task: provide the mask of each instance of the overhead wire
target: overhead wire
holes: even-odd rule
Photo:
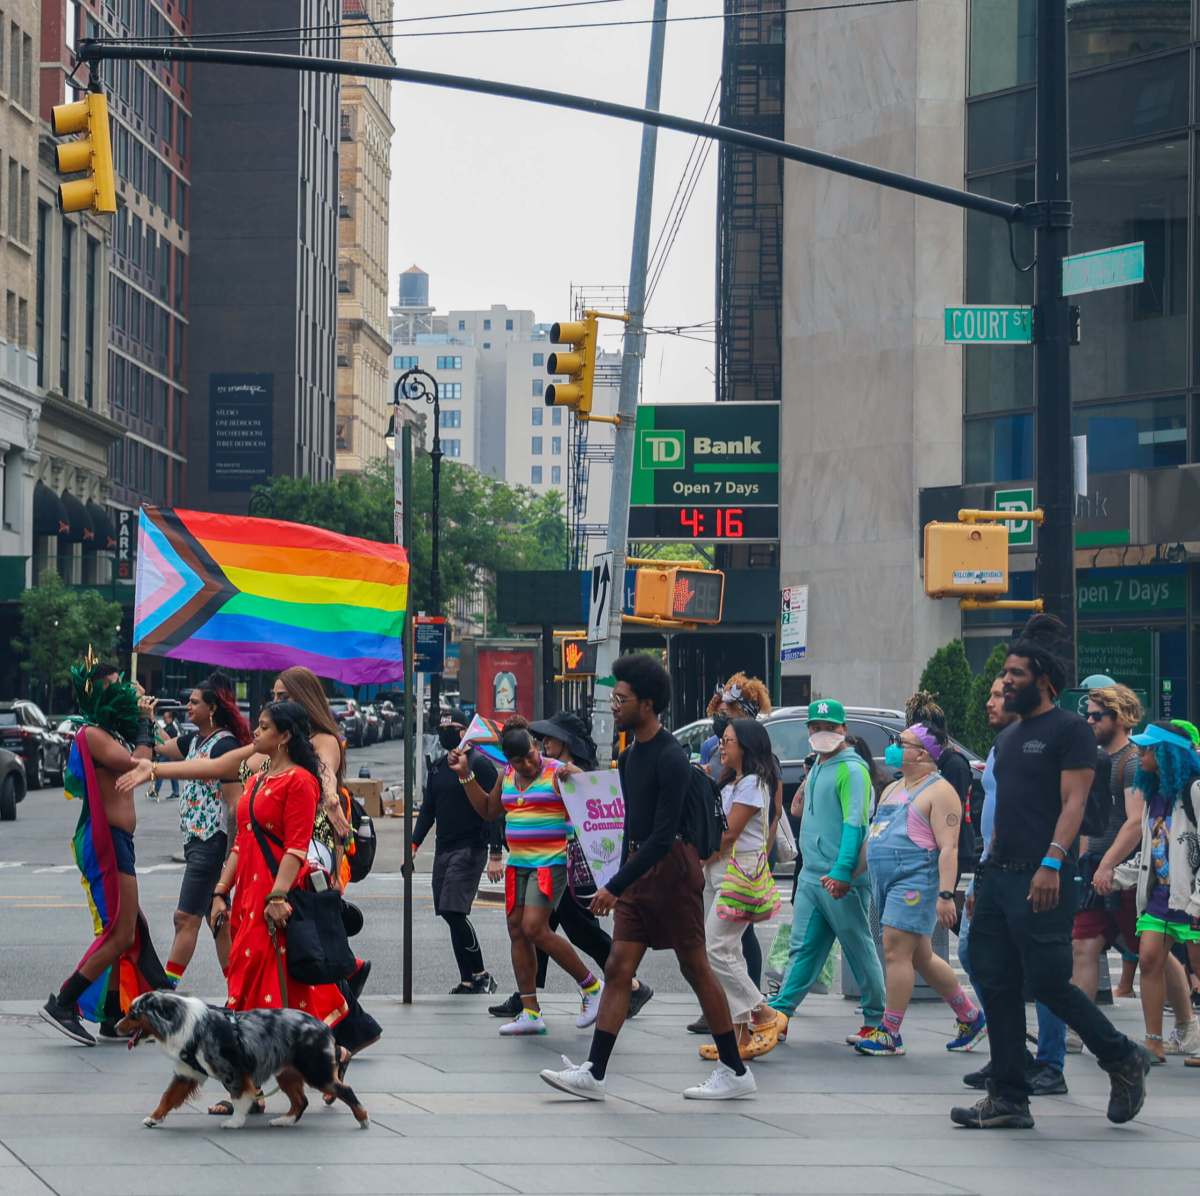
[[[706,139],[705,147],[694,168],[688,188],[679,209],[667,243],[660,258],[657,269],[648,286],[646,301],[648,305],[660,281],[700,178],[706,165],[713,146],[713,141]]]

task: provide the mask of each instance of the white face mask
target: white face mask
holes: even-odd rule
[[[837,751],[845,741],[845,735],[834,731],[820,731],[810,734],[810,744],[812,749],[822,754],[827,754]]]

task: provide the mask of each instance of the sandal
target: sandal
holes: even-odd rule
[[[339,1047],[339,1061],[336,1068],[335,1075],[338,1083],[344,1083],[345,1076],[353,1056],[349,1050],[343,1047]],[[324,1093],[322,1098],[326,1106],[332,1106],[337,1098],[335,1094]]]
[[[1145,1048],[1153,1066],[1165,1065],[1166,1060],[1163,1036],[1147,1034],[1145,1038]]]
[[[1191,1068],[1200,1068],[1200,1056],[1189,1056],[1184,1059],[1184,1066]]]
[[[228,1099],[222,1099],[209,1106],[207,1111],[209,1115],[218,1116],[232,1116],[234,1112],[233,1103]],[[266,1101],[260,1092],[253,1102],[249,1110],[250,1114],[266,1114]]]

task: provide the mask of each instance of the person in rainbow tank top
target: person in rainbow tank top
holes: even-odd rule
[[[575,1024],[581,1029],[591,1026],[598,1014],[603,983],[590,972],[567,939],[555,933],[548,924],[567,887],[567,851],[568,815],[557,786],[560,773],[574,770],[572,765],[564,765],[540,753],[522,719],[508,722],[500,741],[507,766],[490,793],[479,785],[470,766],[468,753],[460,749],[449,753],[448,761],[476,812],[488,822],[503,814],[509,853],[505,877],[506,911],[513,966],[522,1007],[515,1019],[500,1026],[501,1036],[541,1035],[547,1032],[536,990],[537,950],[541,949],[579,984],[583,1006]]]

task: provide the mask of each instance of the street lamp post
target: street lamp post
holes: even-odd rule
[[[413,367],[399,376],[394,385],[393,406],[397,406],[402,400],[412,403],[427,402],[433,405],[433,433],[431,457],[432,500],[431,505],[431,534],[430,615],[440,614],[440,581],[439,564],[440,530],[440,467],[443,454],[440,441],[440,398],[437,380],[425,370]],[[441,673],[434,672],[430,679],[430,703],[431,717],[436,721],[440,705]]]

